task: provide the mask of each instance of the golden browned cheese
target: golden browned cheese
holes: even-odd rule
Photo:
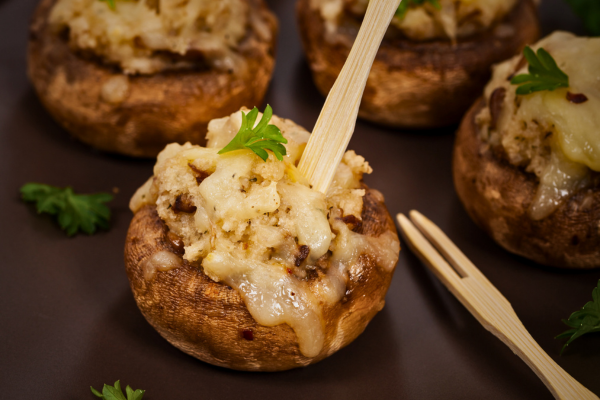
[[[266,162],[249,150],[238,150],[220,155],[217,151],[230,141],[237,132],[241,123],[241,112],[209,123],[208,147],[170,144],[158,157],[153,176],[132,198],[130,206],[134,212],[156,212],[169,231],[183,242],[182,269],[193,265],[214,282],[227,285],[235,289],[255,322],[264,327],[276,327],[285,324],[291,327],[296,337],[293,344],[305,359],[315,361],[334,351],[358,333],[337,332],[338,339],[332,338],[326,314],[328,309],[336,309],[347,294],[352,276],[366,274],[366,268],[377,268],[385,282],[390,277],[398,259],[399,243],[394,229],[389,229],[387,217],[380,221],[386,228],[374,234],[362,231],[362,225],[375,222],[364,221],[364,216],[377,215],[376,210],[365,210],[364,200],[367,190],[361,182],[363,173],[370,173],[371,169],[365,160],[350,150],[345,154],[327,195],[313,190],[295,168],[310,134],[292,122],[273,116],[271,123],[279,127],[287,140],[287,154],[281,162],[271,154]],[[158,278],[163,270],[177,269],[174,262],[158,250],[135,261],[148,280]],[[387,284],[372,302],[374,310],[364,310],[372,316],[380,306],[381,294],[386,291]],[[377,204],[384,200],[371,189],[370,194]],[[167,261],[166,267],[159,268],[155,259]],[[367,256],[372,259],[372,266],[360,258]],[[173,289],[185,291],[185,287]]]
[[[433,2],[425,1],[421,4],[411,4],[403,16],[398,15],[393,18],[391,24],[408,38],[419,41],[435,39],[455,39],[469,36],[488,28],[498,21],[502,20],[515,5],[518,0],[437,0],[438,8]],[[359,16],[364,15],[368,4],[368,0],[311,0],[311,7],[318,9],[322,17],[326,22],[328,31],[332,34],[338,29],[342,15],[345,10]]]
[[[96,0],[57,0],[49,16],[49,21],[54,31],[68,29],[69,43],[74,51],[89,51],[112,63],[118,64],[125,73],[130,74],[140,73],[149,74],[168,69],[188,68],[194,64],[194,59],[179,58],[175,61],[164,53],[169,53],[184,56],[191,54],[202,54],[203,59],[212,66],[224,70],[232,70],[242,68],[243,61],[235,50],[246,33],[252,14],[249,3],[244,0],[160,0],[151,3],[145,0],[133,1],[116,0],[114,9],[109,8],[108,2]],[[269,36],[270,30],[266,27],[262,30]]]
[[[530,218],[542,219],[548,216],[577,191],[593,185],[595,173],[600,172],[600,69],[600,38],[582,38],[566,32],[556,32],[532,46],[534,50],[543,48],[550,53],[560,67],[569,77],[569,87],[550,91],[541,91],[523,96],[516,95],[516,86],[510,83],[510,77],[527,72],[528,67],[522,56],[517,56],[495,67],[493,78],[485,89],[486,106],[478,116],[478,121],[484,140],[492,146],[501,145],[510,163],[536,175],[540,183],[529,211]],[[496,107],[493,126],[490,104]],[[491,100],[494,94],[503,93],[502,99]],[[573,96],[579,96],[583,101],[573,101]]]

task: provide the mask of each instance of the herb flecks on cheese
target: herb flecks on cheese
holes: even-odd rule
[[[493,92],[504,89],[505,95],[495,122],[495,129],[490,128],[492,121],[490,107],[485,108],[477,117],[484,140],[490,144],[503,146],[510,163],[536,175],[541,181],[529,215],[534,219],[541,219],[549,215],[576,191],[590,185],[595,171],[600,173],[600,141],[599,137],[600,117],[600,51],[600,38],[577,37],[567,32],[556,32],[531,47],[536,50],[542,47],[550,53],[559,67],[569,78],[569,88],[558,88],[552,91],[540,91],[522,96],[517,95],[515,86],[510,83],[511,78],[526,72],[528,67],[520,55],[496,66],[492,79],[485,89],[485,97],[489,106]],[[572,94],[583,95],[587,101],[574,103]]]
[[[396,15],[392,20],[391,25],[411,40],[454,39],[470,36],[488,28],[508,14],[517,2],[517,0],[440,0],[414,1],[404,0],[408,7]],[[344,14],[348,13],[358,16],[363,16],[366,12],[369,0],[311,0],[311,6],[319,11],[326,24],[329,35],[334,35],[340,24]]]
[[[236,70],[241,67],[242,60],[236,51],[238,45],[246,34],[248,25],[256,22],[259,18],[250,18],[250,8],[246,0],[191,0],[187,1],[159,0],[152,7],[148,1],[116,1],[113,10],[106,1],[90,0],[58,0],[51,12],[49,21],[56,31],[68,30],[70,47],[75,50],[92,52],[109,62],[119,65],[126,74],[150,74],[169,69],[188,68],[202,59],[208,66],[223,70]]]
[[[312,189],[296,168],[309,136],[308,132],[290,121],[273,116],[270,123],[278,127],[286,140],[286,154],[280,162],[270,151],[266,162],[251,151],[235,151],[219,154],[219,150],[236,136],[242,123],[242,113],[238,112],[228,117],[211,121],[207,133],[208,147],[171,144],[159,155],[153,176],[134,196],[130,205],[134,212],[146,204],[155,204],[159,215],[173,233],[181,237],[185,246],[184,260],[198,264],[212,280],[224,283],[238,290],[252,316],[260,325],[271,326],[286,323],[296,331],[302,353],[310,357],[320,354],[324,340],[322,308],[341,300],[345,294],[349,267],[360,268],[358,257],[367,252],[375,257],[382,268],[392,269],[397,261],[399,243],[391,233],[385,233],[374,239],[352,231],[342,218],[361,221],[365,191],[361,186],[362,175],[372,171],[365,159],[350,150],[345,154],[326,196]],[[178,200],[187,204],[183,213],[175,204]],[[317,272],[319,279],[310,279]]]

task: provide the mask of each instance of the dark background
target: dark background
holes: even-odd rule
[[[121,379],[122,383],[147,390],[146,399],[232,399],[287,398],[358,399],[375,398],[438,399],[551,399],[551,395],[530,369],[501,342],[485,330],[404,246],[385,308],[355,342],[328,359],[307,368],[278,373],[241,373],[213,367],[182,353],[162,339],[141,316],[130,292],[123,264],[124,239],[131,216],[127,206],[131,195],[151,174],[153,163],[100,153],[71,139],[44,111],[26,77],[27,24],[36,0],[0,0],[0,352],[0,399],[94,399],[88,388]],[[398,132],[359,121],[350,147],[367,157],[375,171],[365,182],[383,192],[392,214],[416,208],[436,222],[512,303],[522,322],[549,355],[585,386],[600,395],[600,335],[591,335],[575,342],[562,357],[558,355],[563,342],[552,338],[567,328],[559,321],[591,299],[591,291],[600,278],[600,272],[571,272],[544,268],[502,251],[469,220],[453,191],[450,163],[454,129],[425,132]],[[279,116],[292,119],[309,129],[313,127],[324,99],[317,93],[303,58],[295,24],[293,0],[270,0],[270,4],[281,20],[277,68],[267,99]],[[18,187],[31,181],[74,187],[80,193],[117,190],[111,230],[91,236],[66,237],[48,217],[36,215],[34,208],[19,201]],[[540,12],[545,34],[559,28],[580,33],[580,23],[560,0],[544,0]]]

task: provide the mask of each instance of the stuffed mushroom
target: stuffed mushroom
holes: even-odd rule
[[[492,79],[486,87],[483,99],[476,102],[465,117],[457,134],[453,163],[455,187],[460,198],[470,216],[507,250],[546,265],[573,268],[600,268],[600,137],[598,133],[600,121],[600,39],[579,37],[565,32],[556,32],[533,46],[528,57],[517,56],[495,67]]]
[[[226,152],[249,117],[238,111],[229,117],[211,121],[208,128],[208,147],[170,144],[159,154],[153,176],[132,198],[130,206],[135,214],[127,236],[125,251],[126,270],[138,306],[151,325],[166,339],[181,350],[208,363],[239,370],[274,371],[309,365],[332,354],[355,339],[382,307],[399,254],[399,243],[396,231],[381,194],[362,183],[362,174],[372,172],[367,162],[352,151],[346,152],[326,195],[313,190],[296,168],[309,136],[308,132],[291,121],[272,116],[270,128],[283,133],[284,154],[254,152],[247,148]]]
[[[359,116],[367,120],[389,126],[408,128],[433,128],[457,123],[489,79],[491,65],[514,55],[526,45],[538,39],[539,31],[536,6],[532,0],[403,0],[382,43],[370,73],[362,100]],[[297,10],[302,40],[315,83],[323,95],[327,95],[341,70],[356,36],[369,0],[298,0]]]
[[[111,1],[89,0],[41,0],[31,23],[28,56],[28,73],[42,103],[57,121],[74,136],[84,142],[102,150],[140,157],[155,157],[169,142],[203,142],[209,120],[234,112],[243,106],[252,107],[261,103],[274,68],[274,48],[278,22],[262,0],[192,0],[186,1],[160,0]]]

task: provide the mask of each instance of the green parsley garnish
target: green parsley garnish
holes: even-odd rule
[[[268,124],[273,114],[272,109],[268,104],[260,121],[254,128],[254,125],[259,112],[256,107],[247,114],[242,111],[242,123],[239,131],[230,143],[217,153],[220,154],[241,149],[250,149],[265,161],[269,158],[266,150],[270,150],[274,153],[278,160],[282,161],[285,154],[286,156],[286,149],[281,143],[287,143],[287,141],[282,135],[280,130],[277,126]]]
[[[90,386],[90,388],[93,394],[98,397],[107,400],[142,400],[145,391],[140,389],[134,390],[128,385],[126,389],[127,398],[123,393],[120,385],[120,381],[116,381],[113,387],[104,383],[102,394]]]
[[[576,14],[583,20],[585,29],[591,34],[596,36],[600,36],[600,1],[596,0],[566,0]]]
[[[101,0],[99,1],[103,1],[107,3],[111,10],[115,10],[116,9],[116,5],[115,0]]]
[[[557,336],[556,339],[570,338],[569,339],[562,348],[561,355],[570,343],[579,337],[585,334],[595,332],[600,332],[600,281],[599,279],[598,286],[593,290],[592,295],[593,300],[585,304],[582,309],[571,314],[568,320],[563,320],[564,323],[574,329],[571,329]]]
[[[433,5],[437,9],[441,9],[441,5],[439,4],[438,0],[402,0],[395,14],[395,16],[401,19],[404,18],[410,6],[414,5],[415,6],[422,5],[425,3],[429,3]]]
[[[547,90],[552,91],[558,88],[565,87],[569,87],[569,78],[557,65],[555,61],[552,57],[545,49],[541,48],[537,51],[537,55],[528,45],[523,52],[526,59],[529,64],[529,74],[520,74],[511,79],[511,84],[520,85],[515,92],[519,95],[526,95],[534,92]]]
[[[38,214],[45,213],[56,215],[61,228],[66,231],[67,235],[72,236],[80,230],[88,234],[93,234],[97,227],[108,228],[108,224],[110,217],[110,209],[104,203],[111,201],[113,196],[106,193],[102,193],[86,195],[79,195],[74,193],[71,187],[64,188],[60,188],[48,185],[35,183],[28,183],[21,187],[20,192],[24,201],[29,202],[36,202],[36,206]]]

